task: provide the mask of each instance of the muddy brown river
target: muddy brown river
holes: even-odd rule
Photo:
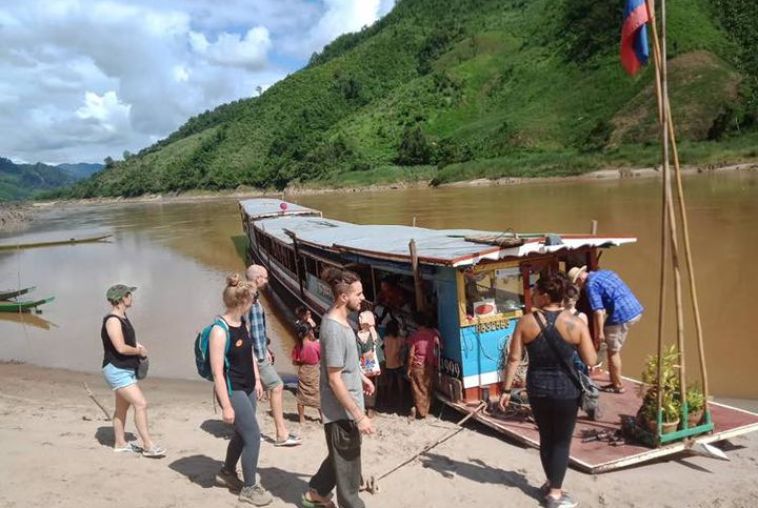
[[[151,376],[197,379],[192,349],[195,333],[221,310],[221,292],[225,273],[245,270],[239,241],[242,233],[235,199],[220,199],[181,203],[157,202],[44,208],[23,234],[0,233],[0,244],[107,234],[113,235],[110,242],[0,252],[0,289],[35,286],[34,297],[55,296],[55,301],[42,307],[42,314],[0,314],[0,359],[85,371],[99,370],[101,360],[100,323],[108,308],[104,295],[107,286],[120,282],[138,286],[134,306],[129,313],[140,339],[151,355]],[[322,210],[327,217],[358,223],[403,223],[435,228],[468,228],[533,232],[586,233],[593,218],[599,221],[598,234],[637,236],[638,243],[604,252],[600,265],[618,271],[646,307],[642,322],[632,329],[624,353],[624,374],[638,378],[645,357],[656,349],[660,234],[660,181],[653,179],[401,190],[289,197],[291,201]],[[750,376],[758,361],[758,341],[751,295],[758,278],[758,266],[753,263],[758,246],[758,172],[690,176],[684,179],[712,393],[719,396],[758,398],[758,385]],[[292,339],[272,311],[270,330],[281,371],[293,372],[288,360]],[[695,334],[688,307],[686,324],[688,372],[697,373]],[[675,340],[673,314],[668,320],[667,340]]]

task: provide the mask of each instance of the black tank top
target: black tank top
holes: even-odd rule
[[[106,323],[110,318],[115,318],[120,321],[125,344],[136,348],[137,343],[135,331],[128,318],[122,318],[114,314],[108,314],[103,319],[101,330],[101,336],[104,352],[102,367],[104,367],[109,363],[116,367],[124,369],[136,369],[139,364],[139,355],[123,355],[116,350],[108,334],[106,327]]]
[[[578,398],[580,394],[576,386],[560,362],[571,365],[577,348],[564,340],[555,325],[555,321],[562,311],[543,311],[546,323],[544,332],[540,332],[536,339],[526,345],[529,357],[529,365],[527,373],[527,390],[529,397],[548,397],[556,399],[571,399]],[[557,358],[548,341],[551,340],[561,358]]]
[[[247,329],[243,322],[239,327],[229,326],[230,339],[231,343],[227,357],[229,361],[228,375],[232,390],[242,390],[249,394],[254,390],[255,384],[255,379],[253,361],[253,342]]]

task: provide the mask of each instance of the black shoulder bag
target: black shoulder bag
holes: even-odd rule
[[[580,406],[588,415],[591,419],[595,420],[599,419],[600,412],[599,399],[600,390],[590,377],[582,372],[579,372],[560,355],[554,342],[546,333],[546,327],[540,315],[536,311],[533,314],[552,352],[577,388],[580,392]],[[554,326],[557,332],[560,336],[560,332]]]

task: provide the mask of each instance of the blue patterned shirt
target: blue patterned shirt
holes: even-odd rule
[[[607,316],[605,325],[616,325],[625,323],[642,314],[643,307],[628,287],[615,272],[608,270],[599,270],[588,274],[586,285],[586,289],[591,309],[595,311],[605,309]]]
[[[266,357],[267,347],[266,321],[264,309],[260,302],[256,302],[251,308],[248,316],[248,320],[250,324],[250,332],[253,342],[255,355],[258,361],[264,361]]]

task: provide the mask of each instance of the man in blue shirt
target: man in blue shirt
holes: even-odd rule
[[[259,374],[264,388],[268,393],[272,415],[275,423],[276,431],[275,446],[296,446],[302,443],[298,437],[289,433],[284,422],[283,411],[283,382],[273,365],[272,356],[268,348],[268,342],[265,313],[262,305],[258,299],[250,311],[248,317],[250,332],[254,347],[254,355],[258,363]],[[246,278],[255,285],[259,292],[268,284],[268,273],[265,267],[258,265],[251,265],[246,272]]]
[[[602,270],[587,272],[587,266],[570,268],[568,275],[572,283],[578,284],[586,292],[593,317],[596,349],[603,341],[607,344],[609,371],[611,384],[602,389],[616,393],[621,393],[625,392],[621,375],[622,362],[620,352],[626,339],[630,327],[640,320],[644,309],[632,292],[616,273],[610,270]]]

